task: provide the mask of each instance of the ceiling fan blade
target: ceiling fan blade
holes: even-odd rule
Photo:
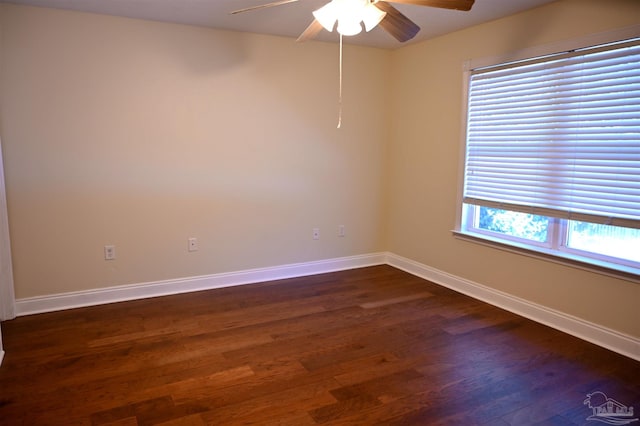
[[[298,37],[297,42],[303,42],[314,38],[323,28],[323,27],[315,18],[310,25],[306,28],[302,34]]]
[[[236,14],[249,11],[281,5],[298,1],[300,0],[280,0],[273,2],[269,3],[255,6],[241,9],[230,12],[230,14]]]
[[[404,42],[413,38],[420,31],[420,27],[404,15],[392,5],[384,1],[380,1],[375,4],[380,10],[386,12],[386,16],[382,20],[379,25],[400,42]]]
[[[386,1],[393,3],[418,5],[421,6],[426,6],[449,9],[459,10],[463,11],[467,11],[471,10],[475,0],[381,0]],[[380,1],[376,4],[379,5]]]

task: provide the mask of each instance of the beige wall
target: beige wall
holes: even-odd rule
[[[453,274],[634,336],[640,336],[637,308],[640,285],[455,239],[450,232],[455,225],[461,145],[462,69],[464,60],[495,55],[637,23],[640,3],[635,0],[568,0],[392,52],[352,46],[345,47],[344,127],[337,132],[337,45],[322,43],[296,44],[288,39],[1,4],[0,130],[4,148],[16,291],[18,298],[376,252],[386,250]],[[102,246],[116,244],[118,259],[110,263],[103,260]],[[187,253],[185,240],[192,235],[200,239],[200,251]],[[321,241],[311,241],[311,228],[321,227]],[[347,239],[335,236],[339,224],[347,225]]]
[[[216,273],[383,251],[382,241],[385,147],[387,138],[389,55],[384,49],[345,47],[343,129],[336,130],[338,93],[338,45],[325,43],[296,44],[290,39],[20,6],[2,5],[1,123],[17,298]],[[103,261],[103,245],[116,245],[117,261]],[[187,253],[187,237],[199,238],[199,252]],[[346,225],[347,238],[337,238],[338,225]],[[312,241],[312,227],[321,228],[321,240]]]
[[[614,278],[494,249],[454,238],[451,231],[455,227],[461,146],[462,69],[465,60],[503,55],[509,52],[640,23],[640,4],[637,0],[611,1],[585,0],[570,0],[558,2],[524,13],[394,51],[392,58],[392,72],[394,77],[392,134],[390,142],[390,201],[388,250],[441,270],[616,330],[638,337],[640,333],[640,284]]]

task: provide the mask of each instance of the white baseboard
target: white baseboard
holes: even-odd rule
[[[5,351],[3,349],[2,336],[1,327],[1,323],[0,326],[0,367],[1,365],[5,355]]]
[[[388,252],[387,257],[387,264],[417,276],[524,317],[603,347],[631,358],[640,361],[640,339],[635,338],[567,314],[514,296],[444,272],[428,266]]]
[[[177,279],[127,285],[85,291],[65,293],[21,299],[16,300],[16,315],[20,316],[90,306],[183,293],[227,287],[317,274],[376,265],[386,264],[386,253],[371,254],[331,259],[302,263],[291,264],[233,272]]]
[[[447,273],[392,253],[376,253],[365,255],[339,258],[203,276],[136,284],[92,290],[21,299],[16,300],[16,314],[20,316],[132,300],[213,289],[311,275],[376,265],[387,264],[435,283],[501,308],[640,361],[640,340],[584,320],[511,295]]]

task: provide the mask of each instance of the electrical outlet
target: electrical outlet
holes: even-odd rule
[[[319,240],[320,238],[320,232],[319,228],[313,228],[313,240]]]
[[[343,225],[339,225],[338,230],[338,236],[341,237],[345,237],[346,233],[345,232],[345,226]]]
[[[114,245],[105,245],[104,248],[104,259],[107,260],[113,260],[116,258],[115,247]]]
[[[190,252],[197,251],[198,249],[198,242],[197,238],[193,237],[188,239],[188,251]]]

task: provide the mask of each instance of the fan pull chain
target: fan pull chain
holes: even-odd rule
[[[340,38],[339,61],[339,98],[338,103],[339,107],[337,128],[340,129],[342,121],[342,93],[343,87],[342,89],[343,81],[343,36],[344,35],[340,34]]]

